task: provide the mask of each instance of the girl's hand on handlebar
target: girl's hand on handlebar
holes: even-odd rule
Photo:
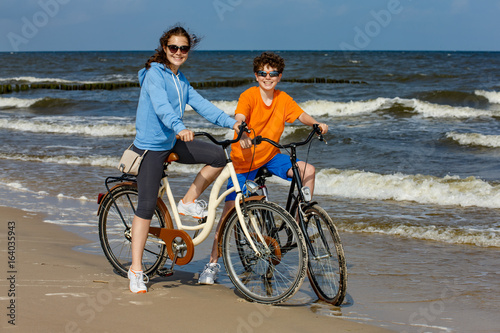
[[[235,133],[239,133],[241,124],[242,124],[242,121],[237,121],[233,127],[233,131],[234,130],[237,132]]]
[[[194,132],[191,131],[187,129],[185,129],[181,131],[176,135],[180,138],[180,140],[185,142],[189,142],[194,140]]]

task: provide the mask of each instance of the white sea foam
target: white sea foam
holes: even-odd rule
[[[236,108],[237,104],[237,101],[211,101],[213,104],[222,110],[229,115],[234,116],[234,112]]]
[[[131,118],[120,118],[84,117],[35,117],[33,118],[0,118],[0,128],[21,131],[41,133],[70,134],[74,134],[103,137],[104,136],[135,136],[135,121]]]
[[[41,100],[41,98],[35,99],[24,99],[12,97],[8,97],[10,98],[0,98],[0,109],[5,108],[25,108],[29,107],[37,102]]]
[[[298,104],[306,111],[313,116],[346,117],[353,116],[357,116],[374,113],[374,112],[387,110],[397,104],[402,105],[410,111],[416,113],[426,118],[471,118],[500,116],[493,111],[476,109],[474,108],[435,104],[416,99],[392,98],[380,98],[364,101],[334,102],[322,100],[313,100]]]
[[[486,98],[487,98],[490,103],[500,104],[500,92],[493,91],[477,90],[475,92],[476,95],[485,97]]]
[[[20,154],[12,154],[0,153],[0,159],[25,161],[34,162],[51,163],[73,165],[83,165],[99,167],[117,167],[119,160],[119,156],[102,156],[96,155],[84,157],[76,156],[39,156]]]
[[[21,184],[17,182],[12,182],[8,183],[4,183],[4,185],[10,188],[20,191],[29,191],[29,189],[25,187]]]
[[[412,201],[425,204],[468,206],[473,206],[491,208],[500,208],[500,185],[492,185],[482,180],[472,177],[462,179],[455,176],[447,176],[443,178],[421,175],[405,175],[400,173],[388,175],[384,175],[375,173],[353,170],[324,169],[317,173],[316,179],[315,192],[319,194],[340,196],[341,197],[383,200]]]
[[[469,228],[438,227],[433,225],[425,226],[397,225],[392,225],[384,227],[380,226],[371,226],[361,222],[359,223],[345,224],[341,226],[341,230],[349,232],[350,231],[369,233],[376,233],[388,235],[399,236],[417,239],[430,240],[454,244],[465,244],[486,247],[500,247],[500,230],[472,230]]]
[[[121,81],[132,82],[136,81],[136,76],[113,75],[108,77],[108,80],[94,80],[90,81],[88,80],[84,81],[80,80],[69,80],[58,78],[44,78],[29,76],[8,77],[4,78],[0,78],[0,84],[29,84],[46,83],[69,84],[84,84],[105,83],[109,82],[112,83],[117,81]]]
[[[374,100],[342,102],[335,102],[320,100],[312,100],[298,104],[304,109],[304,111],[313,116],[322,116],[339,117],[354,116],[372,113],[393,103],[391,99],[383,98],[378,98]]]
[[[446,137],[451,139],[457,142],[461,145],[469,145],[489,147],[500,148],[500,135],[485,135],[477,133],[465,133],[447,132]]]
[[[468,107],[459,107],[447,105],[443,105],[430,103],[422,101],[415,99],[407,99],[395,98],[392,102],[401,104],[409,108],[411,108],[417,113],[421,115],[426,118],[467,118],[486,117],[490,117],[495,116],[495,112],[480,110]]]

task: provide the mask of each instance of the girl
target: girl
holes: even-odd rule
[[[147,149],[137,176],[138,192],[138,206],[132,224],[132,262],[128,274],[130,282],[130,291],[134,293],[144,293],[148,291],[143,278],[142,257],[150,223],[154,212],[165,158],[173,151],[179,155],[178,163],[191,164],[205,164],[196,177],[183,199],[179,202],[178,209],[180,214],[201,218],[206,216],[205,204],[197,199],[219,174],[227,161],[221,148],[213,144],[201,141],[193,142],[194,133],[186,128],[183,122],[183,117],[186,105],[189,104],[194,110],[213,124],[237,130],[240,123],[230,117],[196,92],[178,68],[187,61],[189,52],[199,41],[194,35],[190,35],[183,27],[176,26],[163,34],[160,40],[160,45],[153,56],[146,62],[145,67],[139,71],[139,80],[141,87],[136,120],[136,135],[132,149],[141,155]],[[176,141],[176,135],[181,139]]]

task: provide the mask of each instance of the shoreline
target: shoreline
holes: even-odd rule
[[[252,332],[256,330],[274,331],[283,330],[292,332],[327,331],[334,327],[336,332],[391,332],[387,329],[314,313],[306,306],[283,305],[273,306],[247,302],[231,289],[219,284],[208,287],[196,285],[197,274],[177,270],[173,276],[164,278],[154,277],[148,285],[150,290],[146,295],[136,295],[129,292],[126,279],[114,274],[105,257],[76,251],[73,247],[82,246],[89,241],[59,226],[43,222],[44,215],[0,206],[1,223],[0,238],[7,239],[10,230],[14,246],[8,249],[6,241],[2,247],[1,269],[6,277],[0,283],[0,298],[3,311],[1,330],[28,329],[63,332],[110,331],[140,329],[155,331],[166,328],[170,330],[216,332]],[[10,249],[14,257],[8,258]]]

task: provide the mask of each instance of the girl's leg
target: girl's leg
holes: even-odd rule
[[[144,249],[148,234],[151,219],[143,219],[135,215],[132,224],[132,241],[131,245],[132,255],[132,263],[130,269],[134,271],[142,271],[142,258]]]
[[[142,258],[145,244],[147,239],[150,223],[156,207],[158,192],[163,171],[163,162],[170,152],[166,151],[148,151],[145,155],[140,167],[139,173],[137,177],[138,193],[138,203],[134,218],[132,222],[132,241],[131,245],[132,255],[132,263],[130,268],[134,271],[138,271],[142,270]],[[142,150],[133,147],[134,151],[142,154]]]
[[[205,165],[199,172],[184,197],[182,202],[187,203],[192,202],[200,196],[203,192],[219,175],[224,167],[214,168],[209,165]]]

